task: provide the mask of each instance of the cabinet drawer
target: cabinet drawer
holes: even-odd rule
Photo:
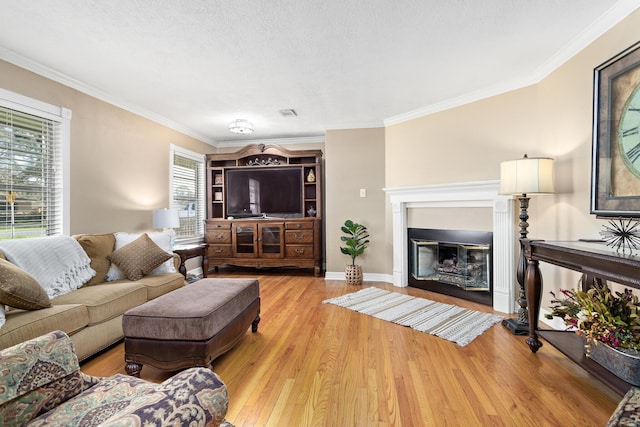
[[[309,245],[286,245],[286,258],[310,259],[314,258],[313,257],[313,246]]]
[[[231,230],[218,230],[214,231],[207,231],[205,235],[205,239],[207,243],[214,243],[212,244],[221,243],[231,243]]]
[[[300,221],[302,222],[286,222],[285,227],[287,229],[313,229],[313,222],[309,221],[305,222]]]
[[[285,242],[288,244],[292,243],[295,244],[307,244],[313,242],[313,230],[302,230],[298,231],[294,230],[286,230],[285,235]]]
[[[208,245],[208,256],[215,258],[226,258],[232,256],[232,249],[230,245]]]
[[[231,222],[227,221],[207,221],[206,225],[206,229],[207,231],[211,231],[221,229],[230,229],[231,227]]]

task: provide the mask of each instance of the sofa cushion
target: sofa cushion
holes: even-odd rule
[[[4,304],[16,308],[28,310],[35,310],[50,307],[51,302],[45,290],[31,275],[14,265],[4,259],[0,259],[0,304]]]
[[[170,235],[166,232],[148,232],[147,235],[162,249],[168,253],[173,255]],[[117,232],[115,235],[115,250],[122,248],[140,237],[142,233],[133,233]],[[169,259],[149,273],[151,275],[176,272],[177,268],[174,261]],[[117,265],[112,263],[105,277],[105,281],[110,281],[122,279],[126,277]],[[177,265],[179,266],[179,256]]]
[[[115,250],[108,258],[112,262],[118,266],[129,280],[139,280],[164,262],[172,258],[172,255],[162,249],[144,232],[139,238],[121,248]]]
[[[96,271],[96,275],[88,282],[84,285],[92,285],[104,282],[105,278],[110,266],[110,262],[107,257],[114,251],[115,243],[115,237],[112,232],[107,234],[85,234],[72,236],[78,241],[89,257],[91,261],[90,265],[92,269]]]
[[[34,311],[12,310],[6,313],[7,322],[0,330],[0,348],[5,348],[16,345],[22,342],[47,333],[53,330],[61,330],[70,335],[85,327],[88,323],[88,314],[87,310],[83,305],[77,304],[71,304],[67,305],[54,305],[48,308]]]
[[[148,275],[137,281],[145,287],[147,291],[147,301],[151,300],[172,291],[185,286],[186,282],[184,276],[179,273],[167,273],[169,274]]]
[[[120,315],[129,309],[144,303],[147,297],[147,292],[144,286],[137,282],[133,282],[126,280],[113,282],[81,288],[73,292],[54,299],[52,304],[81,304],[85,306],[89,317],[88,326],[93,325],[111,319]]]

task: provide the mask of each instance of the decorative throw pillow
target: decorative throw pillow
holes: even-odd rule
[[[169,255],[173,256],[171,241],[171,238],[169,234],[165,232],[150,232],[146,234],[151,238],[151,240],[155,243],[162,249],[166,251]],[[141,236],[141,233],[135,233],[117,232],[115,235],[115,250],[117,250],[132,242]],[[176,272],[173,259],[169,259],[149,273],[151,275]],[[103,280],[110,281],[126,278],[124,274],[117,265],[111,264],[107,273]]]
[[[115,250],[112,254],[107,257],[110,261],[117,265],[129,280],[138,280],[172,257],[172,255],[166,252],[153,242],[145,232],[137,239],[122,248]]]
[[[4,259],[0,259],[0,304],[5,304],[11,307],[28,310],[35,310],[50,307],[51,302],[44,288],[29,274]]]
[[[96,275],[84,285],[91,285],[99,283],[103,283],[110,266],[110,261],[106,258],[114,251],[115,245],[115,237],[112,232],[107,234],[87,234],[74,236],[87,254],[91,261],[90,264],[91,268],[96,271]]]

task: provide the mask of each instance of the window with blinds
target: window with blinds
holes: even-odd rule
[[[63,233],[62,151],[61,126],[60,122],[19,111],[0,105],[0,239],[49,236]]]
[[[179,210],[180,227],[175,229],[176,241],[185,242],[200,240],[204,237],[204,230],[205,178],[204,171],[205,165],[204,156],[172,145],[171,150],[171,181],[170,185],[171,197],[171,208]]]

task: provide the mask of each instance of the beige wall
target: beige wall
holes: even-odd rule
[[[369,232],[371,243],[363,256],[358,258],[356,262],[362,266],[365,274],[382,273],[390,274],[391,268],[390,249],[386,238],[385,223],[385,195],[383,191],[385,177],[384,144],[384,130],[380,128],[367,129],[337,130],[327,131],[325,137],[325,203],[326,266],[327,272],[344,272],[346,264],[350,263],[350,258],[340,252],[342,233],[340,229],[345,220],[350,219],[366,226]],[[366,189],[367,197],[360,197],[360,189]]]
[[[536,89],[532,86],[502,95],[395,125],[386,128],[386,187],[397,187],[498,179],[500,161],[521,157],[526,151],[530,156],[544,153],[537,150],[536,121]]]
[[[596,238],[604,222],[589,214],[590,204],[592,102],[593,69],[600,64],[637,41],[640,27],[640,12],[638,10],[545,78],[538,84],[449,110],[388,127],[385,134],[386,187],[396,187],[499,179],[499,165],[501,161],[519,158],[525,153],[531,156],[543,155],[555,158],[556,188],[558,194],[533,198],[530,205],[529,236],[549,240]],[[573,287],[577,280],[576,275],[544,264],[545,294],[550,288]]]
[[[71,233],[86,233],[141,230],[151,228],[152,224],[151,209],[167,207],[169,203],[169,145],[173,144],[200,153],[213,152],[213,147],[134,114],[3,61],[0,61],[0,86],[4,89],[45,102],[72,110],[70,187],[71,207]]]

